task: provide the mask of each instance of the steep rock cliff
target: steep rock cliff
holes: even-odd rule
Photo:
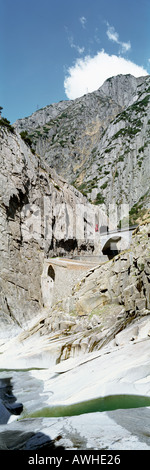
[[[28,338],[32,338],[38,332],[43,340],[48,337],[48,347],[53,353],[56,363],[88,353],[99,350],[104,346],[113,341],[116,346],[134,341],[138,341],[143,340],[144,336],[148,341],[150,334],[150,246],[149,242],[150,236],[150,212],[148,212],[146,217],[137,228],[133,234],[132,241],[130,249],[120,253],[114,259],[91,268],[74,287],[70,295],[56,303],[51,310],[49,307],[43,314],[42,318],[27,331],[21,335],[21,340]]]
[[[20,325],[25,324],[26,320],[36,314],[43,305],[43,301],[41,289],[41,278],[44,257],[60,255],[66,255],[70,256],[86,250],[93,251],[93,242],[89,243],[76,237],[76,231],[70,230],[76,224],[76,209],[80,204],[84,205],[85,199],[80,192],[70,186],[63,179],[59,178],[54,170],[50,170],[38,156],[32,152],[19,135],[1,127],[0,132],[0,163],[1,167],[0,210],[1,271],[0,276],[1,303],[0,307],[1,324],[11,327],[14,323]],[[67,228],[64,226],[67,218],[68,222]],[[69,218],[71,216],[73,220],[71,225]],[[65,215],[69,207],[69,213]],[[85,219],[85,230],[87,223]]]
[[[71,182],[87,196],[89,200],[96,204],[105,203],[107,207],[113,201],[119,206],[124,203],[129,205],[129,209],[133,208],[131,215],[137,217],[141,209],[149,207],[150,199],[149,189],[150,185],[150,166],[149,162],[150,142],[150,76],[136,78],[130,75],[120,75],[109,79],[96,91],[73,101],[63,102],[49,106],[36,112],[30,117],[17,121],[15,125],[19,131],[25,130],[29,133],[34,149],[53,167],[70,182]]]

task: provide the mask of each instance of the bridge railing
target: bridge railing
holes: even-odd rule
[[[134,226],[130,226],[121,228],[117,228],[113,230],[109,230],[109,227],[108,229],[103,231],[103,229],[102,231],[100,227],[100,235],[103,236],[114,234],[118,233],[119,232],[123,232],[134,231],[137,227],[139,225],[132,225]]]

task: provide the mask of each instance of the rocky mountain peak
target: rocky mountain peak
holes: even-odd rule
[[[1,230],[2,253],[1,287],[4,292],[2,296],[2,309],[5,319],[13,317],[14,313],[18,323],[23,321],[22,315],[28,316],[28,311],[36,311],[42,304],[42,299],[40,282],[43,266],[43,256],[67,255],[71,256],[80,253],[92,253],[94,249],[93,243],[75,237],[67,232],[57,239],[56,232],[61,232],[64,225],[64,212],[68,203],[76,225],[75,207],[84,201],[86,196],[89,203],[89,211],[93,211],[95,217],[95,209],[103,208],[106,215],[110,203],[115,203],[118,209],[118,221],[120,216],[119,208],[123,205],[128,205],[130,210],[130,220],[132,224],[150,207],[150,164],[149,160],[150,150],[150,76],[137,78],[130,76],[120,76],[108,79],[99,90],[72,101],[63,101],[57,104],[53,104],[37,111],[27,118],[17,121],[15,125],[15,132],[11,132],[8,127],[1,126]],[[43,243],[45,226],[43,220],[43,200],[50,197],[48,220],[51,235],[43,249]],[[35,217],[34,210],[35,206],[41,210],[41,220],[40,225],[41,235],[39,241],[38,234],[39,226],[29,223]],[[88,233],[90,225],[85,214],[84,219],[84,231]],[[30,238],[26,240],[26,229],[30,232]],[[72,217],[68,211],[67,218]],[[34,237],[31,236],[34,227]],[[24,141],[21,137],[23,131]]]
[[[131,75],[120,75],[110,78],[96,91],[74,100],[51,105],[36,112],[32,116],[15,122],[15,127],[19,132],[26,130],[30,137],[34,149],[47,163],[51,167],[88,197],[89,201],[97,205],[103,203],[108,207],[112,201],[118,205],[122,204],[129,204],[129,209],[139,213],[139,205],[142,209],[149,207],[150,167],[149,163],[150,139],[150,76],[136,78]]]
[[[137,87],[141,85],[143,82],[143,78],[145,81],[145,77],[136,78],[130,74],[126,75],[121,75],[121,74],[114,77],[108,78],[100,88],[100,90],[104,92],[105,95],[111,98],[123,108],[128,106],[133,103],[136,99],[138,95],[137,94]]]

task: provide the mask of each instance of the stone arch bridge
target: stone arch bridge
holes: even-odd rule
[[[102,230],[101,233],[100,237],[101,245],[101,251],[103,255],[107,255],[109,260],[110,259],[111,259],[121,251],[129,248],[131,242],[132,234],[135,229],[138,226],[134,225],[136,226],[131,226],[127,228],[123,228],[115,230],[107,230],[107,227]]]
[[[99,249],[96,256],[93,255],[80,257],[80,256],[73,259],[62,257],[64,258],[49,258],[44,260],[43,272],[41,278],[41,284],[43,300],[43,305],[48,307],[52,306],[57,302],[70,296],[73,286],[74,286],[83,279],[85,274],[93,270],[97,266],[112,258],[121,251],[129,248],[131,240],[132,234],[136,226],[129,227],[131,228],[111,231],[106,230],[97,235]]]

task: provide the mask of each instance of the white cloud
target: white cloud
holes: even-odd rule
[[[115,30],[113,26],[111,26],[107,23],[108,28],[106,33],[109,39],[109,40],[113,41],[117,43],[119,43],[119,36],[117,32]]]
[[[114,27],[109,25],[108,21],[107,24],[107,29],[106,33],[109,39],[110,40],[116,43],[121,46],[121,52],[124,53],[130,50],[131,49],[131,45],[130,41],[126,42],[123,42],[119,40],[119,34],[116,32]]]
[[[98,89],[104,82],[107,78],[121,74],[130,74],[136,77],[140,76],[144,76],[149,73],[141,66],[139,66],[132,62],[122,57],[114,55],[109,55],[103,50],[97,53],[94,57],[88,56],[76,60],[75,64],[68,69],[68,74],[65,78],[64,84],[66,96],[70,99],[74,99],[83,95],[88,92],[91,92]]]
[[[80,46],[74,43],[74,41],[73,36],[70,36],[69,35],[68,40],[71,48],[77,49],[75,50],[80,54],[82,54],[83,53],[85,49],[84,46],[80,47]]]
[[[83,16],[79,18],[79,20],[83,28],[85,28],[86,23],[87,21],[85,17]]]
[[[81,54],[83,53],[85,49],[84,46],[80,47],[81,46],[76,46],[77,49],[80,55]]]
[[[123,43],[119,43],[121,44],[122,52],[126,52],[131,49],[131,44],[129,40],[127,43],[121,42]]]

